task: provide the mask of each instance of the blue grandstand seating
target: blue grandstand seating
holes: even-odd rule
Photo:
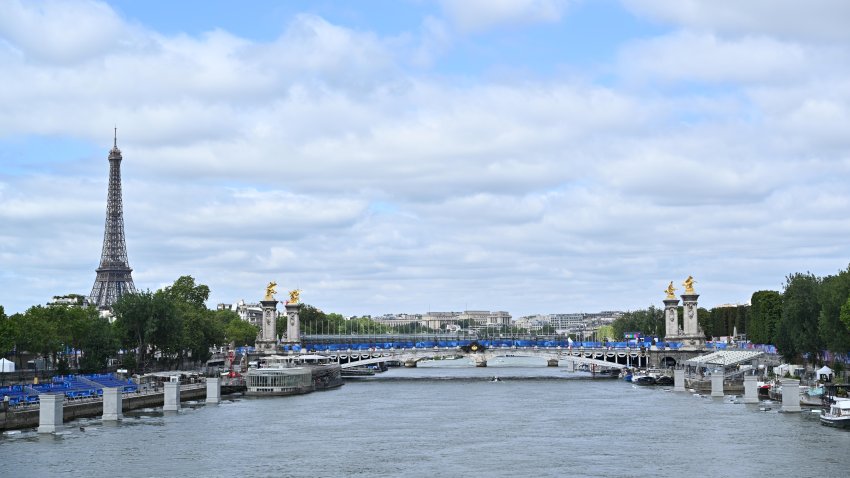
[[[138,392],[138,386],[130,380],[117,379],[113,374],[95,374],[79,376],[74,375],[62,376],[56,376],[49,380],[38,384],[28,385],[16,385],[0,387],[0,401],[8,396],[10,405],[39,403],[38,393],[63,393],[69,399],[76,399],[96,397],[102,397],[104,387],[120,387],[124,393]]]

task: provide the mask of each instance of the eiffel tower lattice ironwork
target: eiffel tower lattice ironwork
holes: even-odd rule
[[[109,309],[124,293],[136,293],[131,274],[132,270],[129,266],[124,231],[120,165],[122,160],[121,152],[117,147],[117,129],[116,127],[113,147],[109,153],[109,184],[105,228],[102,253],[100,264],[96,270],[97,274],[89,299],[90,303],[101,309]]]

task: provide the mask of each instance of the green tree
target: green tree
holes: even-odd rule
[[[787,277],[783,295],[783,306],[778,338],[781,334],[781,342],[787,347],[790,338],[796,353],[810,353],[817,359],[822,349],[822,344],[818,329],[818,322],[820,314],[820,305],[818,301],[818,295],[820,280],[811,273],[796,273]],[[781,354],[786,355],[786,352],[780,349]],[[779,339],[776,347],[780,347]]]
[[[61,308],[39,306],[30,307],[23,315],[23,319],[19,326],[19,343],[22,349],[34,353],[40,354],[46,358],[51,357],[53,363],[57,363],[57,355],[63,351],[63,344],[59,329],[60,320],[63,313]]]
[[[850,351],[850,330],[841,319],[841,309],[850,297],[850,266],[845,270],[841,271],[836,275],[831,275],[822,279],[819,289],[819,301],[821,308],[818,323],[818,328],[820,339],[827,349],[835,353],[844,354]]]
[[[778,351],[787,362],[795,361],[800,355],[800,351],[794,338],[794,334],[788,321],[780,320],[777,326],[774,339],[774,343]]]
[[[842,306],[840,312],[840,319],[845,325],[850,330],[850,298],[848,298],[846,302]]]
[[[5,314],[5,311],[2,305],[0,305],[0,357],[4,357],[13,351],[16,345],[17,333],[14,321]]]
[[[16,313],[8,317],[9,327],[14,338],[14,349],[16,350],[17,364],[18,369],[24,369],[23,359],[25,357],[23,352],[27,351],[27,338],[28,332],[27,323],[27,319],[25,315],[20,313]]]
[[[79,351],[81,355],[79,366],[85,371],[91,372],[105,369],[108,358],[116,353],[118,348],[113,329],[106,318],[101,318],[98,311],[93,307],[84,308],[76,306],[54,305],[47,308],[55,323],[58,331],[59,340],[64,346]]]
[[[224,331],[225,341],[228,343],[233,343],[237,345],[254,345],[259,329],[255,326],[246,321],[238,319],[237,320],[228,322],[224,327]]]
[[[85,332],[77,347],[82,351],[82,356],[80,360],[80,371],[84,373],[91,373],[101,371],[105,369],[109,358],[116,355],[119,347],[112,324],[109,323],[108,319],[100,317],[95,310],[93,315],[88,315],[83,325]]]
[[[178,304],[184,304],[199,309],[207,309],[205,304],[209,297],[210,291],[209,287],[203,284],[196,284],[195,279],[191,276],[181,276],[172,285],[165,288],[164,293]]]
[[[327,327],[328,319],[327,315],[322,311],[313,306],[305,303],[301,308],[299,314],[300,330],[301,334],[315,334],[324,333],[324,329]],[[286,318],[280,321],[284,323],[279,325],[279,334],[282,335],[286,332]]]
[[[182,351],[188,352],[192,359],[201,363],[205,363],[211,356],[211,347],[225,342],[224,326],[216,320],[215,315],[212,311],[205,309],[184,310],[182,319],[183,327],[182,342],[180,345]]]
[[[622,336],[621,334],[619,337],[615,334],[614,327],[610,325],[602,325],[597,330],[597,336],[600,341],[617,341],[621,340]]]
[[[650,306],[649,308],[635,311],[626,312],[612,323],[614,333],[616,340],[621,340],[626,332],[638,332],[643,336],[653,336],[663,340],[665,334],[664,311],[654,306]]]
[[[739,305],[736,309],[737,315],[736,313],[735,326],[733,329],[733,334],[739,334],[737,335],[747,334],[748,332],[750,310],[750,306],[746,305]]]
[[[148,290],[132,294],[124,294],[113,305],[113,312],[116,318],[115,324],[119,337],[127,348],[136,350],[135,363],[143,370],[149,366],[148,359],[148,350],[159,349],[169,353],[175,349],[175,341],[179,342],[182,330],[173,302],[161,290],[154,293]]]
[[[173,323],[164,325],[169,325],[168,330],[163,332],[161,336],[164,341],[159,344],[163,350],[179,356],[181,360],[188,355],[194,361],[204,363],[211,357],[210,348],[224,343],[224,326],[217,318],[216,314],[205,306],[211,292],[208,286],[203,284],[197,284],[193,277],[188,275],[180,277],[170,286],[161,291],[172,305],[176,314]],[[181,330],[177,331],[178,326]]]
[[[748,306],[725,306],[712,308],[707,314],[703,329],[707,336],[712,337],[731,336],[736,333],[745,333],[748,313]]]
[[[223,309],[214,311],[214,316],[219,323],[223,326],[225,326],[235,321],[241,321],[239,315],[234,311],[227,309]]]
[[[782,295],[777,291],[763,290],[752,293],[749,323],[747,331],[748,338],[754,343],[767,344],[775,344],[775,339],[778,325],[782,315]]]

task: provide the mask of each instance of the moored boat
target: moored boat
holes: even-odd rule
[[[639,376],[633,376],[632,382],[641,385],[656,385],[656,378],[650,375],[641,375]]]
[[[821,425],[844,428],[850,428],[850,399],[834,398],[828,409],[821,411],[820,419]]]
[[[367,377],[375,375],[375,370],[365,366],[356,366],[353,367],[342,369],[341,375],[345,378],[360,377]]]
[[[822,386],[814,387],[805,387],[801,386],[800,390],[801,390],[801,406],[820,406],[823,402],[823,397],[824,389]]]

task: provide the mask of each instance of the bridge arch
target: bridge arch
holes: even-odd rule
[[[659,364],[661,368],[673,368],[677,365],[677,361],[674,357],[668,356],[664,356],[659,360]]]

